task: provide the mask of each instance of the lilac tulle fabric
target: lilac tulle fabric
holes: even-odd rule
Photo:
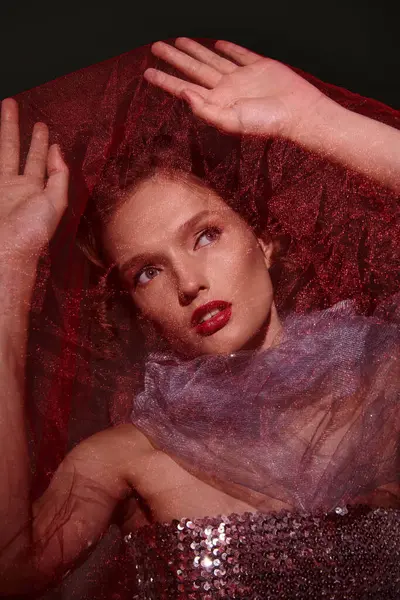
[[[304,315],[290,315],[283,321],[283,336],[278,346],[255,353],[244,351],[231,355],[206,356],[185,360],[166,354],[152,354],[147,363],[143,390],[135,399],[131,416],[133,423],[147,435],[156,446],[193,471],[203,473],[217,481],[238,484],[301,510],[330,510],[380,486],[400,480],[398,445],[400,426],[400,382],[398,296],[372,317],[358,316],[350,302],[342,302],[329,309]]]

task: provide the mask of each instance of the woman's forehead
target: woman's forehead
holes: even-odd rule
[[[109,244],[120,249],[128,242],[131,249],[132,245],[140,247],[151,242],[166,243],[173,236],[178,235],[184,230],[185,226],[214,214],[226,219],[229,215],[234,216],[234,211],[210,188],[187,181],[156,177],[142,183],[127,199],[114,216],[106,228],[105,236]]]
[[[166,209],[170,211],[181,210],[186,207],[189,209],[203,208],[209,205],[218,205],[225,204],[221,198],[209,187],[182,177],[167,178],[161,175],[157,175],[151,179],[144,182],[139,186],[128,200],[129,209],[137,213],[143,213],[159,209],[162,213]]]
[[[127,199],[117,212],[112,221],[114,225],[120,225],[129,222],[130,227],[141,227],[145,225],[152,228],[161,227],[173,230],[180,225],[180,221],[191,218],[198,212],[206,210],[212,211],[216,210],[226,212],[232,211],[223,200],[211,189],[203,185],[181,179],[167,179],[159,175],[142,183]]]

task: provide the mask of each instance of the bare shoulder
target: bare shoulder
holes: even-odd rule
[[[128,423],[120,425],[113,426],[96,433],[82,441],[76,448],[80,447],[101,448],[106,445],[110,450],[122,449],[122,444],[128,444],[130,449],[135,448],[145,451],[146,449],[150,450],[153,446],[147,437],[133,424]]]
[[[93,446],[102,446],[106,443],[110,448],[112,447],[119,448],[122,442],[127,443],[130,448],[137,448],[141,450],[149,450],[153,448],[148,438],[134,425],[130,423],[109,427],[93,435],[82,442],[81,445],[87,443]]]
[[[68,457],[80,471],[84,470],[89,475],[100,475],[99,470],[104,476],[108,472],[118,473],[122,477],[130,479],[131,466],[154,452],[154,448],[146,436],[136,427],[132,424],[123,424],[103,430],[87,438],[80,443],[69,453]]]

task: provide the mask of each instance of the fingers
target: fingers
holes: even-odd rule
[[[31,143],[24,170],[24,174],[36,178],[43,179],[46,173],[46,163],[48,152],[48,141],[49,135],[47,126],[43,123],[36,123],[33,130]]]
[[[2,102],[1,111],[0,138],[0,175],[15,176],[19,174],[20,144],[18,106],[15,100],[8,98]],[[24,171],[24,174],[37,178],[44,178],[46,171],[46,160],[48,152],[48,130],[46,125],[42,123],[37,123],[34,127],[29,151]]]
[[[144,78],[149,82],[159,87],[175,96],[180,97],[183,89],[190,89],[197,93],[204,98],[208,91],[200,86],[186,82],[178,78],[152,68],[148,68],[144,74]]]
[[[237,67],[237,65],[213,52],[195,41],[184,37],[176,38],[175,46],[203,63],[213,68],[221,74],[228,74],[233,72]]]
[[[216,69],[200,62],[177,49],[163,42],[156,42],[152,47],[152,53],[176,68],[191,79],[210,89],[214,88],[219,82],[222,76]]]
[[[20,150],[19,131],[18,106],[15,100],[8,98],[2,101],[1,106],[0,139],[0,175],[13,176],[18,175],[19,167],[19,158]]]
[[[253,52],[233,43],[226,41],[220,40],[216,42],[215,47],[218,50],[222,52],[239,63],[239,64],[244,66],[252,64],[257,61],[263,58],[263,57]]]
[[[61,212],[67,207],[68,193],[69,171],[67,166],[62,157],[60,149],[57,145],[53,144],[49,150],[47,160],[47,169],[48,179],[45,190],[45,194],[49,197],[53,206],[56,210],[57,214],[61,217]]]

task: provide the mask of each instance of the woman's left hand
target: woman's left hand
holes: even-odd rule
[[[190,83],[155,69],[147,69],[144,75],[147,80],[177,97],[181,97],[187,100],[195,114],[217,128],[228,133],[267,136],[278,136],[296,140],[296,135],[304,123],[311,119],[316,106],[321,100],[328,99],[320,91],[282,63],[259,55],[229,42],[219,40],[214,47],[231,59],[224,58],[194,41],[186,38],[177,38],[174,47],[163,42],[157,42],[152,47],[153,54],[169,63],[196,83]]]

